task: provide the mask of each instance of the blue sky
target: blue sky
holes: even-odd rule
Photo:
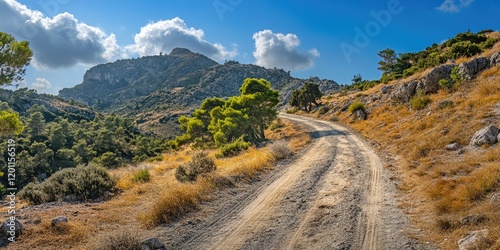
[[[291,70],[293,76],[304,78],[316,76],[347,84],[354,75],[360,73],[366,79],[378,79],[381,73],[377,69],[377,52],[386,48],[392,48],[399,52],[418,51],[447,39],[460,32],[488,29],[498,30],[500,22],[500,6],[495,0],[436,0],[432,1],[402,0],[305,1],[219,0],[190,0],[180,1],[94,0],[76,1],[68,0],[0,0],[0,30],[14,35],[17,40],[29,40],[35,56],[22,85],[36,89],[40,92],[57,94],[58,90],[81,83],[85,71],[94,65],[121,59],[168,52],[175,47],[185,47],[204,54],[221,63],[225,60],[236,60],[242,63],[254,63],[266,67],[276,67]]]

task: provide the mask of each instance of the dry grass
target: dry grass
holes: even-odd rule
[[[463,146],[467,146],[473,134],[484,126],[492,124],[500,127],[500,115],[497,110],[500,103],[500,65],[481,73],[475,81],[462,83],[454,92],[441,91],[430,96],[431,103],[422,111],[411,111],[407,105],[394,104],[389,100],[369,105],[369,120],[350,123],[352,118],[348,112],[338,113],[339,121],[352,127],[368,138],[376,142],[386,152],[395,158],[400,181],[398,188],[409,196],[408,200],[403,203],[406,211],[411,215],[418,227],[422,228],[426,233],[422,240],[435,242],[440,248],[445,250],[457,248],[456,242],[468,232],[487,228],[490,232],[491,245],[483,249],[500,249],[500,207],[490,202],[491,195],[500,193],[500,145],[471,149],[458,156],[456,151],[447,151],[443,148],[448,144],[456,142]],[[459,219],[472,214],[484,215],[487,219],[476,225],[462,225]],[[346,100],[357,98],[349,95],[344,97],[337,96],[332,100],[342,103]],[[500,49],[500,42],[492,49],[480,56],[489,56]],[[412,80],[421,77],[426,73],[420,73],[411,77]],[[453,105],[439,106],[444,100]],[[369,90],[364,94],[375,94],[374,90]],[[321,102],[330,103],[326,99]],[[470,60],[462,59],[457,62]]]

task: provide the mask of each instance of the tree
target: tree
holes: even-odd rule
[[[379,52],[378,53],[378,57],[379,55],[382,59],[382,60],[378,62],[379,65],[378,69],[384,72],[385,73],[390,73],[394,71],[395,65],[396,64],[398,60],[398,56],[394,50],[390,49],[386,49]]]
[[[0,85],[10,85],[14,81],[22,81],[25,73],[25,67],[29,65],[32,56],[32,52],[27,41],[16,41],[13,36],[2,32],[0,32]]]
[[[21,133],[24,129],[24,126],[21,121],[19,117],[19,114],[10,110],[1,110],[0,113],[0,136],[5,135],[13,134],[17,135]]]
[[[363,80],[361,74],[356,74],[358,75],[354,75],[352,81],[351,79],[352,83],[353,84],[358,84],[362,82]]]
[[[292,93],[291,100],[290,98],[289,104],[292,106],[296,107],[303,108],[307,111],[310,111],[312,108],[312,104],[316,105],[314,106],[319,106],[319,103],[316,101],[319,99],[323,96],[322,92],[319,89],[319,85],[318,85],[311,82],[304,84],[301,89],[295,90]]]
[[[28,132],[32,138],[32,141],[37,139],[41,135],[45,132],[45,121],[42,113],[37,111],[37,112],[32,113],[29,117],[27,123],[27,128]]]

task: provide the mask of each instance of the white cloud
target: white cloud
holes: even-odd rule
[[[0,3],[0,16],[2,16],[2,22],[0,22],[0,30],[14,35],[19,39],[28,40],[34,53],[34,59],[33,63],[35,67],[59,68],[68,67],[81,63],[86,64],[93,64],[108,61],[119,54],[119,47],[116,42],[116,38],[114,34],[108,35],[100,28],[88,25],[79,21],[71,13],[64,13],[58,14],[52,18],[47,17],[39,11],[30,9],[14,0],[2,0]]]
[[[314,62],[314,59],[320,56],[319,50],[313,48],[307,52],[299,51],[298,48],[300,41],[297,35],[291,34],[274,33],[270,30],[264,30],[258,32],[253,35],[256,50],[253,53],[256,60],[256,64],[265,67],[276,67],[291,70],[300,70],[307,69],[313,66]]]
[[[438,8],[437,6],[437,10],[447,13],[456,13],[460,12],[460,10],[469,6],[475,1],[473,0],[445,0]]]
[[[180,17],[176,17],[170,20],[164,20],[148,24],[146,26],[142,27],[139,33],[135,35],[133,45],[126,46],[126,51],[139,54],[140,56],[153,55],[159,54],[161,52],[168,53],[173,49],[177,47],[187,48],[192,51],[200,53],[217,60],[221,60],[235,57],[237,54],[235,45],[231,51],[227,50],[223,45],[217,43],[213,44],[205,40],[204,35],[204,31],[201,29],[196,29],[192,27],[188,27],[184,21]]]
[[[52,90],[52,85],[49,80],[48,80],[44,78],[36,78],[35,82],[32,83],[31,87],[39,92],[47,92],[51,90]]]

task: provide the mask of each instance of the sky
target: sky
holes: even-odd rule
[[[325,0],[276,0],[272,1],[256,0],[186,0],[182,1],[152,0],[148,1],[128,0],[0,0],[0,31],[12,34],[16,39],[29,41],[34,56],[22,82],[18,82],[19,86],[36,89],[40,93],[57,94],[59,90],[82,83],[85,71],[98,64],[129,58],[170,53],[173,48],[183,47],[205,55],[220,63],[230,60],[235,60],[241,63],[251,63],[270,68],[276,67],[291,71],[292,76],[303,78],[316,76],[323,79],[331,79],[343,84],[349,84],[354,75],[361,74],[365,80],[380,79],[381,72],[377,70],[378,52],[389,47],[401,53],[420,51],[433,44],[442,42],[461,32],[470,30],[475,32],[486,29],[500,30],[500,4],[495,0]]]

